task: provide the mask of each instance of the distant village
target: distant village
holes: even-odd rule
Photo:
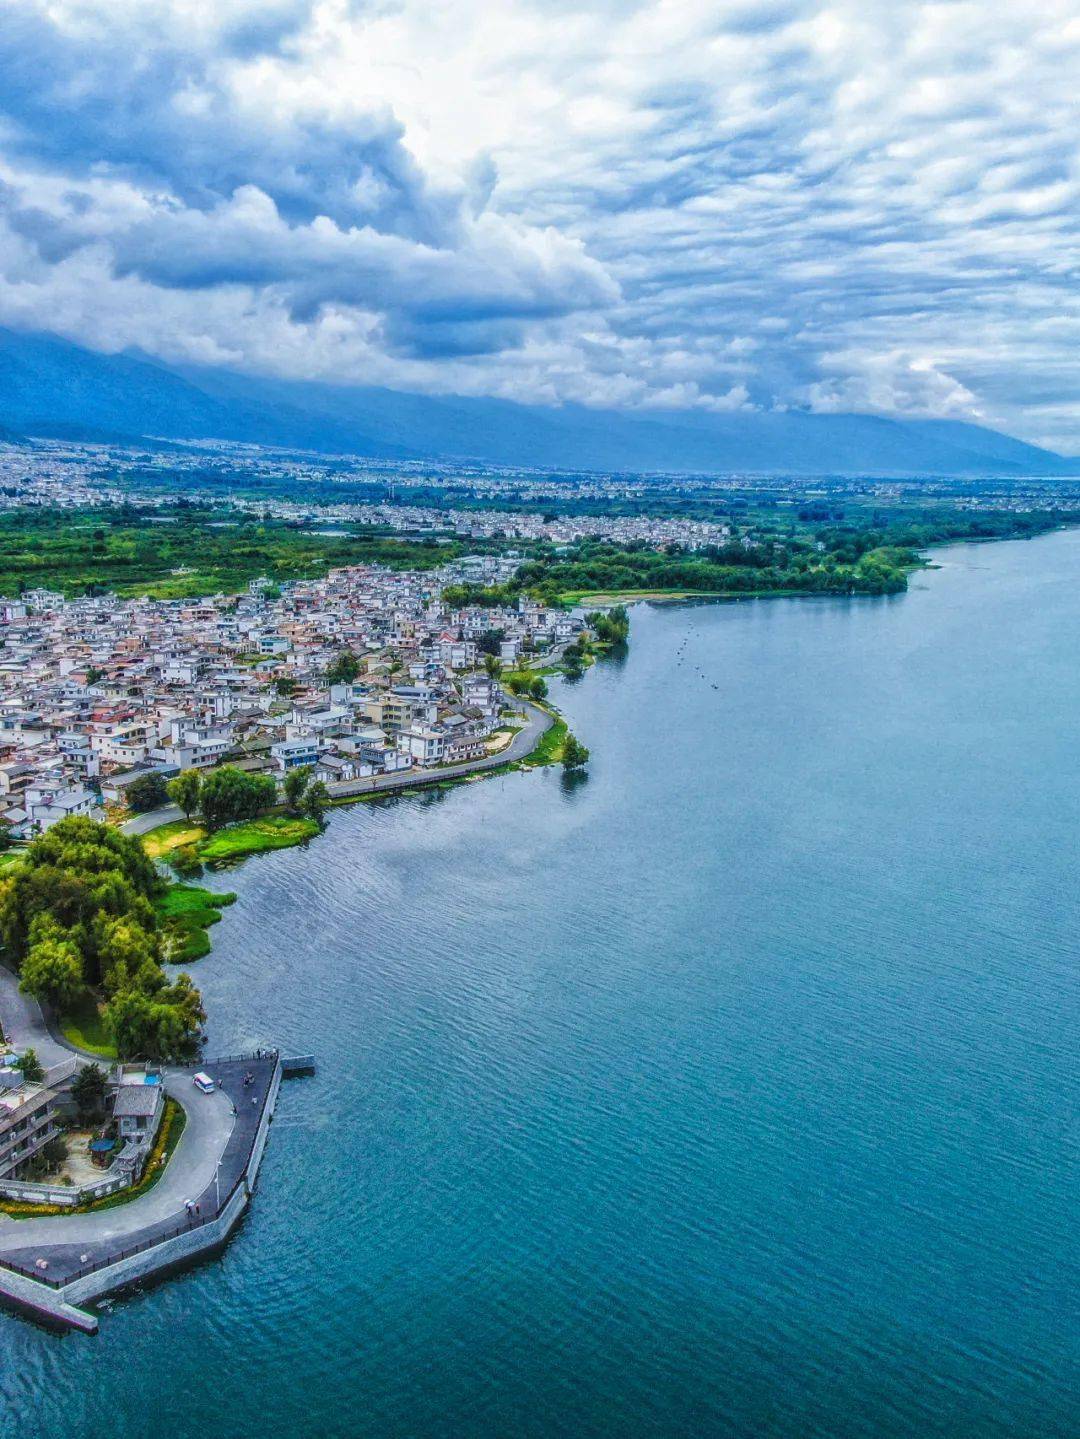
[[[127,786],[153,770],[167,779],[187,769],[205,770],[225,762],[281,780],[290,769],[306,765],[330,788],[365,777],[469,761],[494,752],[509,739],[502,716],[507,701],[487,654],[507,669],[560,650],[582,633],[582,619],[522,597],[513,607],[449,609],[442,590],[465,579],[496,585],[513,575],[516,561],[476,555],[434,572],[396,573],[365,566],[333,570],[324,578],[279,586],[259,578],[241,595],[165,601],[109,597],[71,598],[40,588],[0,604],[0,821],[10,838],[31,838],[70,814],[101,817],[108,804],[124,805]],[[356,676],[331,684],[326,677],[344,651]]]

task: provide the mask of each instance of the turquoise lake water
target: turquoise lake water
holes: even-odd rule
[[[1080,1431],[1080,1265],[1077,1114],[1080,800],[1080,532],[1021,543],[951,549],[901,597],[635,608],[630,653],[555,691],[594,758],[583,783],[544,771],[339,814],[311,847],[254,860],[226,879],[241,894],[196,972],[211,1014],[214,1050],[271,1042],[319,1055],[318,1077],[284,1088],[254,1208],[222,1258],[112,1306],[96,1339],[60,1338],[0,1315],[0,1410],[5,1433],[33,1439],[251,1439],[255,1436],[779,1436],[783,1439],[1075,1435]]]

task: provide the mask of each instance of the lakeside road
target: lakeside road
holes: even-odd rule
[[[184,812],[178,805],[170,804],[157,809],[145,812],[123,822],[120,826],[122,833],[132,836],[141,836],[166,824],[173,823],[185,818]]]
[[[527,701],[520,701],[526,717],[526,724],[505,749],[480,759],[418,772],[414,770],[393,774],[368,777],[351,781],[331,782],[327,787],[332,799],[347,798],[368,793],[410,789],[491,769],[526,759],[557,719],[553,714]],[[141,836],[165,825],[186,818],[179,806],[171,804],[136,816],[122,823],[120,828],[126,835]]]
[[[413,771],[333,783],[327,786],[332,798],[344,798],[375,792],[409,789],[490,769],[525,759],[535,748],[540,739],[555,722],[555,715],[528,702],[521,702],[526,715],[526,724],[513,738],[507,748],[484,758],[417,772]]]
[[[57,1083],[74,1070],[73,1056],[90,1059],[95,1057],[77,1050],[58,1039],[50,1029],[38,1001],[20,990],[18,976],[0,963],[0,1028],[9,1047],[20,1054],[32,1047],[45,1071],[47,1084]]]
[[[159,1181],[150,1190],[127,1203],[88,1213],[0,1221],[0,1264],[35,1278],[39,1260],[45,1260],[50,1283],[66,1282],[85,1272],[88,1264],[110,1264],[135,1246],[157,1244],[186,1229],[195,1229],[224,1210],[231,1194],[249,1172],[265,1110],[276,1094],[278,1063],[276,1053],[206,1062],[201,1065],[167,1069],[164,1076],[165,1091],[184,1106],[187,1118],[184,1132]],[[214,1077],[219,1087],[213,1094],[200,1093],[191,1082],[196,1067],[201,1067]],[[188,1201],[198,1206],[197,1217],[187,1212]]]
[[[161,1223],[175,1224],[185,1218],[185,1201],[200,1197],[213,1185],[216,1167],[227,1147],[235,1121],[233,1103],[220,1087],[212,1094],[203,1094],[193,1088],[191,1068],[164,1071],[164,1088],[184,1109],[188,1120],[176,1148],[159,1181],[148,1192],[124,1205],[82,1214],[22,1218],[0,1228],[0,1256],[16,1254],[25,1259],[27,1250],[43,1250],[60,1245],[116,1245],[118,1241],[132,1242],[133,1237]]]

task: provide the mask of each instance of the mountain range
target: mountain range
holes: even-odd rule
[[[436,397],[381,388],[281,380],[218,369],[167,365],[140,355],[98,353],[51,335],[0,329],[0,440],[31,436],[113,441],[214,439],[386,459],[469,460],[512,467],[629,472],[1002,476],[1080,474],[1080,463],[981,426],[951,420],[901,420],[865,414],[813,414],[806,412],[603,411],[575,405],[548,408],[486,398]]]

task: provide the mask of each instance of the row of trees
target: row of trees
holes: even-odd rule
[[[105,999],[104,1019],[121,1056],[179,1057],[192,1052],[204,1015],[200,997],[187,974],[170,983],[161,964],[161,937],[153,901],[165,885],[137,839],[81,816],[62,820],[29,846],[25,860],[0,881],[0,941],[20,974],[21,989],[63,1011],[70,1010],[89,993]]]
[[[212,770],[204,776],[194,770],[184,771],[167,784],[167,796],[181,808],[189,819],[199,814],[208,829],[214,830],[231,823],[256,818],[275,804],[277,796],[275,781],[271,776],[249,773],[234,766],[223,766]]]

